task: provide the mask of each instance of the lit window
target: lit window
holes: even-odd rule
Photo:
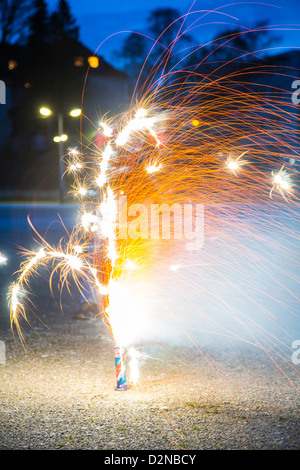
[[[95,56],[92,56],[88,58],[88,62],[91,68],[98,68],[99,66],[99,58]]]
[[[83,67],[84,65],[84,58],[81,56],[77,57],[74,60],[74,65],[77,67]]]
[[[8,65],[8,69],[10,70],[14,70],[16,67],[17,69],[18,63],[16,60],[12,59],[10,61],[9,59]]]

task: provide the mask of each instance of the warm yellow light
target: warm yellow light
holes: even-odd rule
[[[9,59],[8,65],[8,69],[10,70],[14,70],[16,67],[17,69],[18,63],[16,60],[12,59],[10,61]]]
[[[95,56],[92,56],[88,58],[88,62],[91,68],[98,68],[99,66],[99,58]]]
[[[81,114],[81,109],[75,109],[71,111],[70,114],[71,117],[79,117]]]
[[[55,136],[53,139],[53,141],[57,143],[62,142],[64,142],[68,140],[68,136],[64,134],[60,136]]]
[[[80,56],[76,57],[75,57],[74,61],[74,65],[77,67],[83,67],[84,65],[84,57]]]
[[[196,127],[199,126],[200,122],[199,120],[195,119],[193,120],[192,121],[192,125]]]
[[[40,110],[40,114],[47,117],[51,115],[52,113],[52,112],[49,108],[43,107],[41,107]]]

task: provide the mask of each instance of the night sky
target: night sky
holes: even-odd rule
[[[250,28],[257,21],[268,19],[271,25],[283,27],[285,31],[276,31],[276,35],[281,37],[280,42],[276,43],[276,47],[293,48],[300,47],[300,0],[278,0],[271,3],[249,2],[241,2],[231,3],[225,0],[197,0],[194,4],[193,11],[217,8],[231,17],[213,13],[199,21],[199,27],[192,32],[193,36],[199,44],[211,40],[216,33],[225,29],[229,25],[235,26],[239,24]],[[109,35],[125,31],[135,31],[144,32],[147,18],[151,10],[158,7],[169,7],[176,8],[183,14],[187,13],[191,5],[191,0],[113,0],[109,1],[99,0],[70,0],[71,9],[80,27],[82,42],[94,52]],[[123,40],[127,33],[120,33],[109,39],[101,46],[98,53],[111,62],[113,58],[113,52],[121,47]],[[57,0],[48,0],[50,11],[55,7]],[[200,16],[199,12],[189,18],[193,21]]]

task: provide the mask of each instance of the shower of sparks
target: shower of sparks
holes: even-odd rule
[[[88,146],[82,153],[75,149],[70,149],[67,158],[68,173],[74,177],[73,193],[82,204],[78,223],[71,234],[65,248],[53,248],[43,239],[41,251],[29,254],[10,290],[11,325],[16,327],[23,341],[20,319],[27,320],[26,305],[31,277],[37,274],[39,267],[55,264],[52,271],[60,274],[61,286],[68,285],[70,277],[81,292],[83,279],[99,294],[99,309],[116,345],[127,347],[131,371],[131,382],[136,383],[138,379],[139,352],[132,345],[151,329],[152,313],[163,287],[163,280],[169,275],[176,279],[184,272],[181,282],[172,281],[175,293],[184,283],[183,292],[201,288],[202,299],[215,298],[214,288],[218,282],[226,282],[226,276],[221,269],[231,249],[238,259],[243,256],[255,266],[266,270],[268,260],[259,259],[256,250],[247,248],[243,241],[247,234],[255,244],[264,241],[264,235],[252,230],[249,223],[257,217],[256,209],[262,202],[266,208],[279,208],[289,195],[299,202],[297,191],[292,191],[292,178],[283,167],[278,173],[274,172],[274,165],[279,154],[298,160],[299,148],[293,135],[298,123],[297,112],[291,108],[287,111],[289,119],[279,121],[278,115],[279,98],[263,102],[260,92],[248,94],[252,83],[253,67],[248,82],[244,68],[240,71],[243,87],[236,84],[240,73],[236,71],[231,84],[231,76],[216,74],[216,79],[203,80],[196,69],[181,68],[181,60],[164,77],[159,69],[159,78],[151,73],[143,84],[141,96],[137,93],[129,110],[113,122],[102,120],[98,127],[105,137],[102,147],[95,150]],[[214,241],[216,247],[203,250],[201,259],[185,262],[184,253],[188,244],[186,240],[161,239],[139,236],[143,222],[149,229],[149,220],[145,220],[145,212],[151,204],[183,205],[206,204],[206,218],[208,241]],[[128,208],[133,212],[120,223],[119,199],[125,195]],[[247,204],[247,216],[250,222],[240,223],[241,204]],[[189,281],[185,273],[189,270],[195,274],[198,283]],[[159,218],[156,228],[155,233],[159,233],[161,222]],[[209,267],[214,264],[220,267],[219,272]],[[231,268],[235,266],[235,259],[230,257]],[[236,315],[224,303],[231,315]],[[92,253],[88,248],[96,247]],[[224,163],[224,155],[229,156]],[[90,197],[90,189],[95,192]]]
[[[272,197],[273,190],[274,191],[278,191],[286,200],[286,195],[290,194],[291,186],[290,178],[286,171],[284,171],[284,165],[280,170],[280,171],[276,173],[272,172],[273,179],[272,183],[272,187],[270,191],[270,197]]]

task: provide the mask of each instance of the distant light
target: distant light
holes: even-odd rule
[[[91,68],[98,68],[99,66],[99,58],[95,56],[92,56],[88,58],[88,62]]]
[[[200,122],[199,120],[195,119],[193,120],[192,121],[192,125],[196,127],[199,126]]]
[[[60,136],[55,136],[53,139],[53,141],[57,143],[62,142],[64,142],[68,140],[68,136],[64,134]]]
[[[70,114],[71,117],[79,117],[81,114],[81,109],[75,109],[71,111]]]
[[[43,107],[41,107],[39,111],[40,111],[40,114],[47,117],[51,115],[52,113],[52,112],[49,108]]]
[[[9,70],[13,70],[17,68],[18,64],[18,62],[16,60],[12,59],[10,60],[9,60],[8,64],[8,68]]]
[[[79,56],[75,58],[74,61],[74,65],[77,67],[83,67],[84,65],[84,58],[81,56]]]

